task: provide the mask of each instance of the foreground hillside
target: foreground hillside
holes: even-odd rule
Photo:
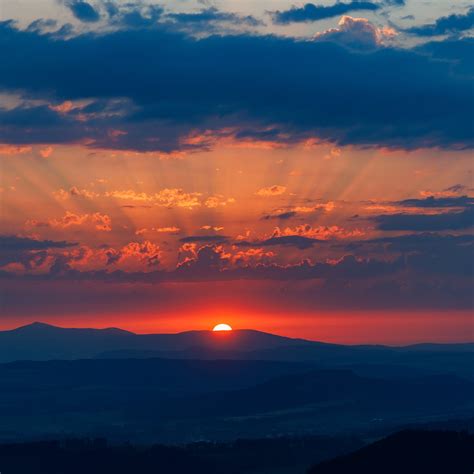
[[[322,369],[306,364],[260,361],[140,359],[116,360],[90,360],[0,363],[0,439],[24,439],[61,436],[103,436],[115,441],[182,443],[200,440],[230,440],[242,437],[263,437],[310,433],[338,435],[348,433],[366,433],[376,429],[385,432],[407,423],[468,417],[473,415],[474,382],[452,375],[384,376],[366,375],[347,369]]]
[[[310,469],[308,474],[344,474],[348,472],[370,474],[398,474],[402,473],[409,474],[427,473],[432,474],[472,474],[474,470],[474,435],[465,433],[434,431],[404,431],[392,435],[363,448],[355,452],[320,464]]]
[[[135,446],[131,444],[109,445],[102,439],[77,439],[0,445],[0,464],[5,473],[14,474],[103,474],[108,471],[117,474],[158,474],[341,474],[349,472],[368,474],[425,474],[472,474],[474,466],[474,436],[466,433],[415,430],[400,432],[365,446],[361,440],[349,437],[288,437],[239,440],[229,443],[197,443],[175,447],[161,445],[145,446]]]

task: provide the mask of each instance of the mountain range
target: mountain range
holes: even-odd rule
[[[64,360],[90,358],[128,358],[225,359],[317,361],[364,361],[382,358],[386,359],[403,358],[403,354],[410,353],[428,354],[443,353],[457,354],[474,353],[474,343],[456,344],[421,344],[399,347],[393,347],[378,345],[361,345],[349,346],[285,337],[248,329],[218,332],[208,331],[190,331],[173,334],[137,334],[117,328],[96,329],[84,328],[63,328],[43,323],[37,322],[11,330],[0,331],[0,362],[19,360],[43,360],[60,359]]]

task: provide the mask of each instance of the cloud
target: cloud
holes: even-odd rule
[[[454,14],[436,19],[435,23],[412,27],[405,30],[405,32],[419,36],[436,36],[450,34],[454,34],[468,30],[474,27],[474,7],[471,7],[465,14]]]
[[[237,247],[279,246],[291,246],[302,250],[310,248],[316,244],[324,242],[317,239],[304,236],[300,235],[277,235],[269,238],[257,241],[247,241],[243,240],[235,243]]]
[[[39,150],[40,155],[44,158],[48,158],[53,153],[54,149],[53,147],[49,146],[44,148],[43,148]]]
[[[243,249],[237,246],[226,249],[224,244],[204,245],[200,247],[195,243],[183,243],[182,254],[185,258],[172,270],[156,268],[160,261],[160,248],[148,240],[142,243],[132,242],[118,249],[104,246],[97,250],[85,248],[63,248],[31,251],[35,256],[28,271],[18,272],[16,265],[5,265],[0,274],[2,282],[17,290],[7,293],[6,300],[14,308],[22,305],[34,307],[35,296],[29,291],[41,287],[41,297],[50,303],[58,303],[66,293],[70,302],[70,291],[83,285],[67,285],[71,281],[88,281],[96,283],[88,287],[88,292],[95,288],[112,307],[127,292],[127,302],[133,301],[133,309],[150,283],[155,285],[152,290],[161,308],[163,295],[170,291],[170,283],[176,282],[197,284],[212,282],[212,287],[218,294],[227,282],[233,282],[231,294],[243,295],[239,288],[255,287],[261,301],[271,304],[283,292],[286,306],[299,302],[299,307],[356,308],[446,308],[469,309],[472,305],[472,265],[474,254],[474,237],[432,234],[411,234],[349,243],[354,247],[350,252],[346,247],[338,258],[326,259],[319,257],[320,251],[312,253],[315,260],[305,259],[295,263],[281,265],[273,261],[275,254],[267,249],[253,246]],[[357,255],[358,246],[369,246],[374,257],[368,258]],[[89,292],[87,297],[78,298],[78,305],[91,300]],[[209,290],[199,286],[206,295]],[[26,288],[29,298],[23,298]],[[271,289],[265,298],[262,294]]]
[[[474,206],[474,198],[466,196],[452,197],[441,197],[429,196],[424,199],[408,199],[397,202],[401,206],[409,207],[430,208],[440,208],[461,207]],[[457,190],[461,188],[455,187],[447,188],[447,192],[453,192],[453,188]]]
[[[5,54],[0,65],[0,88],[42,98],[44,105],[22,105],[10,110],[0,109],[0,142],[9,145],[76,143],[93,148],[119,149],[166,153],[207,149],[212,146],[213,140],[195,143],[186,139],[200,133],[218,136],[224,130],[233,137],[243,130],[280,130],[274,140],[286,144],[298,143],[314,137],[340,145],[377,146],[408,149],[423,147],[461,149],[473,146],[471,112],[474,105],[469,77],[465,77],[466,68],[471,68],[468,42],[452,42],[443,49],[439,45],[423,49],[379,48],[363,54],[326,41],[302,40],[274,36],[240,35],[224,35],[195,39],[162,26],[125,29],[97,34],[83,34],[66,40],[35,32],[18,30],[8,21],[0,24],[0,49],[16,53]],[[51,109],[48,105],[86,99],[92,102],[86,108],[62,112]],[[350,85],[342,79],[351,73]],[[219,57],[219,68],[213,67]],[[118,135],[110,130],[125,132]]]
[[[267,187],[266,187],[259,189],[256,193],[257,195],[265,197],[277,196],[281,195],[285,193],[287,189],[285,186],[279,185],[275,185]]]
[[[137,242],[131,242],[121,248],[117,255],[114,255],[113,260],[111,263],[122,262],[130,258],[139,260],[140,261],[146,263],[147,266],[154,266],[159,265],[161,253],[159,246],[147,240],[141,243]]]
[[[62,229],[66,229],[72,226],[92,225],[96,230],[108,232],[112,230],[111,223],[111,219],[108,215],[97,212],[90,214],[76,214],[67,210],[62,218],[54,218],[47,221],[38,221],[33,219],[26,222],[26,227],[54,227]]]
[[[31,152],[32,148],[31,146],[19,146],[0,144],[0,155],[16,155]]]
[[[380,29],[364,18],[355,18],[348,16],[343,16],[338,23],[338,27],[329,29],[321,33],[317,33],[313,38],[317,41],[332,41],[353,49],[372,49],[383,45],[385,41],[393,38],[397,33],[392,28],[386,27]],[[332,151],[328,158],[338,156],[337,152]]]
[[[201,206],[200,198],[202,194],[197,192],[189,193],[180,188],[165,188],[156,193],[150,194],[143,192],[137,192],[133,190],[119,190],[109,191],[105,193],[106,196],[121,200],[150,202],[156,205],[168,208],[173,208],[178,207],[190,209]]]
[[[229,204],[234,204],[236,199],[232,198],[225,198],[224,196],[220,195],[214,195],[209,197],[205,200],[204,205],[209,208],[213,208],[224,207],[228,205]]]
[[[277,212],[273,214],[264,215],[262,219],[266,220],[275,219],[287,220],[297,216],[297,212],[295,211],[286,211],[282,212]]]
[[[205,230],[211,230],[217,232],[221,231],[225,228],[221,226],[218,226],[204,225],[200,227],[202,228],[200,229]]]
[[[100,16],[97,10],[89,3],[84,1],[78,0],[66,0],[64,3],[70,10],[76,19],[82,22],[88,23],[92,23],[96,22],[100,20]]]
[[[80,189],[75,186],[73,186],[67,191],[62,188],[52,194],[59,200],[67,200],[71,198],[78,198],[93,199],[100,196],[100,194],[86,189]]]
[[[121,3],[114,1],[109,1],[104,5],[109,16],[108,21],[111,26],[129,29],[149,28],[154,26],[162,17],[164,13],[163,7],[159,5],[147,5],[140,3]]]
[[[293,227],[288,227],[281,229],[278,227],[274,229],[271,237],[257,241],[250,242],[243,240],[236,243],[237,246],[271,246],[278,245],[293,246],[300,249],[306,249],[311,247],[316,244],[321,243],[328,240],[339,239],[359,238],[366,233],[358,229],[348,230],[336,225],[330,226],[318,226],[314,227],[308,224],[304,224]]]
[[[39,250],[53,248],[67,248],[77,246],[77,243],[64,241],[40,240],[27,237],[22,237],[14,235],[0,235],[0,249],[9,251],[14,250],[18,251],[31,250]]]
[[[404,214],[406,213],[379,215],[373,218],[377,225],[378,229],[386,231],[431,231],[454,230],[461,230],[471,228],[474,224],[474,206],[460,212],[452,212],[436,214]]]
[[[228,241],[229,237],[228,236],[218,235],[196,235],[192,236],[187,236],[180,239],[180,242],[185,243],[202,243],[204,242],[209,243],[214,242],[223,243]]]
[[[188,258],[178,265],[176,271],[187,273],[192,278],[200,275],[205,276],[202,274],[210,271],[220,271],[226,266],[229,261],[229,255],[226,254],[222,246],[215,246],[207,245],[200,248],[195,254],[194,258]]]
[[[451,186],[440,191],[432,191],[426,190],[420,191],[420,195],[424,197],[433,197],[437,198],[442,197],[456,197],[460,194],[464,192],[468,191],[468,187],[462,184],[456,184]]]
[[[333,201],[329,201],[325,203],[320,203],[310,206],[288,206],[284,208],[280,208],[275,210],[268,214],[263,216],[262,219],[265,220],[277,219],[286,220],[296,217],[301,214],[307,214],[319,212],[332,212],[336,206]]]
[[[135,235],[142,235],[155,232],[157,233],[161,233],[178,234],[181,232],[181,228],[174,226],[170,226],[166,227],[160,227],[142,228],[138,229],[135,231]]]
[[[8,264],[16,263],[27,269],[31,269],[44,263],[48,255],[48,251],[52,249],[65,249],[77,246],[78,244],[74,242],[63,241],[41,240],[13,235],[0,235],[0,266],[10,265]]]
[[[166,17],[180,24],[189,25],[199,25],[217,22],[222,22],[240,25],[244,25],[254,27],[262,25],[264,23],[251,15],[241,15],[234,13],[221,11],[214,7],[210,7],[193,13],[176,13],[168,14]]]
[[[343,15],[352,11],[375,11],[379,9],[380,5],[375,3],[363,1],[352,1],[347,3],[339,2],[329,6],[317,5],[310,3],[305,4],[303,7],[296,7],[294,6],[288,10],[278,11],[272,13],[274,23],[279,24],[287,24],[295,22],[312,22],[337,16]]]

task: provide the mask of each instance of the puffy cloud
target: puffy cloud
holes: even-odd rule
[[[294,6],[288,10],[273,12],[273,21],[278,24],[286,24],[296,22],[312,22],[337,16],[343,15],[351,11],[359,11],[363,10],[370,11],[374,11],[379,9],[380,5],[375,3],[364,1],[352,1],[347,3],[339,2],[329,6],[317,5],[310,3],[305,4],[303,7],[296,7]]]
[[[147,240],[141,243],[137,242],[131,242],[120,249],[118,261],[123,261],[130,258],[134,259],[138,259],[139,261],[144,262],[149,266],[157,266],[160,262],[160,254],[161,254],[159,246]]]
[[[0,144],[0,155],[15,155],[27,153],[32,151],[32,147],[30,146],[19,146],[4,144]]]
[[[204,276],[204,273],[210,271],[221,271],[230,261],[230,254],[226,253],[223,247],[219,245],[218,246],[206,245],[197,250],[193,258],[187,258],[177,266],[177,272],[183,272],[197,276]]]
[[[252,241],[241,239],[234,244],[238,247],[257,247],[276,246],[280,245],[285,246],[292,246],[301,250],[310,248],[317,244],[321,244],[326,241],[342,239],[354,239],[362,237],[365,233],[358,229],[348,230],[336,225],[332,226],[318,226],[314,227],[308,224],[304,224],[293,227],[282,228],[276,227],[270,237],[259,240]]]
[[[287,189],[286,186],[278,185],[274,185],[272,186],[266,187],[259,189],[256,193],[257,195],[265,197],[277,196],[281,195],[285,193]]]
[[[293,228],[289,227],[282,229],[277,227],[273,233],[273,237],[277,237],[293,235],[298,235],[323,240],[336,239],[358,238],[366,234],[364,232],[358,229],[348,230],[336,225],[330,226],[318,226],[314,227],[308,224],[300,225]]]
[[[317,33],[313,38],[317,41],[332,41],[343,45],[350,48],[360,49],[375,48],[384,44],[385,41],[393,38],[397,33],[391,28],[385,27],[379,28],[374,25],[368,20],[364,18],[355,18],[348,16],[343,16],[340,20],[337,28],[329,29],[321,33]],[[339,156],[336,150],[325,156],[328,159]]]
[[[73,226],[92,225],[96,230],[108,232],[112,230],[111,223],[111,219],[108,215],[97,212],[90,214],[76,214],[67,210],[65,214],[62,218],[54,218],[47,221],[38,221],[33,219],[26,222],[26,227],[55,227],[65,229]]]
[[[48,147],[43,148],[39,150],[40,155],[44,158],[48,158],[53,153],[54,149],[52,146],[48,146]]]
[[[197,192],[193,193],[187,193],[181,189],[177,188],[166,188],[156,193],[150,194],[143,192],[138,192],[131,190],[119,190],[106,192],[106,196],[118,199],[132,201],[142,201],[151,202],[156,205],[163,206],[168,208],[181,207],[190,209],[201,206],[200,198],[202,194]]]
[[[214,208],[226,206],[229,204],[234,204],[236,199],[232,198],[225,198],[224,196],[220,195],[214,195],[209,197],[205,200],[204,205],[209,208]]]
[[[86,189],[80,189],[75,186],[73,186],[67,191],[62,188],[52,194],[59,200],[65,200],[76,197],[79,197],[87,199],[92,199],[100,196],[100,194]]]

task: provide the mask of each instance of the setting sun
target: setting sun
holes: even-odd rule
[[[232,331],[232,327],[230,325],[221,323],[222,324],[217,324],[213,329],[213,331]]]

